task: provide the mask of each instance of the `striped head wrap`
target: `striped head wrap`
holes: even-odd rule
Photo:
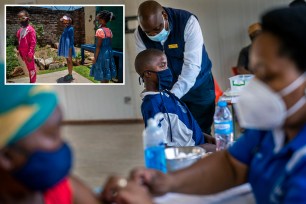
[[[50,86],[16,85],[4,85],[4,80],[3,71],[0,71],[0,140],[0,148],[5,146],[16,142],[32,133],[44,124],[46,121],[52,114],[58,104],[57,98],[55,93]],[[3,64],[0,65],[0,70],[3,70]]]

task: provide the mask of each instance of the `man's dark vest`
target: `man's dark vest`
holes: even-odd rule
[[[168,66],[171,70],[174,78],[174,83],[177,81],[178,77],[181,73],[184,60],[184,50],[185,48],[184,33],[186,25],[189,19],[193,14],[187,11],[182,10],[178,9],[168,8],[164,8],[167,14],[170,27],[170,33],[163,47],[160,42],[156,42],[149,39],[147,36],[142,30],[140,26],[138,27],[138,31],[142,40],[145,45],[147,49],[152,48],[158,49],[164,51],[167,57],[168,62]],[[212,64],[210,60],[203,44],[201,70],[198,76],[194,85],[191,90],[195,89],[201,85],[207,77],[211,70]]]

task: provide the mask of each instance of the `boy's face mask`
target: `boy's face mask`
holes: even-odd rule
[[[23,16],[18,18],[19,20],[20,25],[23,27],[24,27],[28,26],[29,22],[29,17]]]
[[[263,130],[271,130],[282,127],[286,119],[296,113],[306,102],[306,96],[304,96],[299,100],[290,108],[287,111],[286,105],[282,98],[282,97],[286,96],[291,93],[303,84],[305,80],[306,75],[304,74],[297,79],[291,84],[279,92],[275,92],[268,86],[263,82],[255,78],[242,90],[241,95],[238,102],[235,106],[236,111],[240,126],[244,128],[256,129]]]
[[[23,184],[27,187],[32,190],[39,191],[43,192],[57,184],[60,181],[67,176],[71,168],[72,164],[72,155],[70,147],[65,143],[57,150],[51,152],[47,151],[37,151],[31,154],[28,159],[27,163],[20,169],[13,173],[14,177]]]
[[[20,25],[23,27],[25,27],[29,25],[29,22],[27,21],[22,21],[24,22],[20,22]]]
[[[149,72],[156,73],[158,78],[158,90],[161,91],[166,90],[170,90],[172,88],[173,76],[171,70],[168,68],[165,69],[165,70],[157,72],[155,71],[146,70],[145,72]],[[139,78],[139,82],[141,86],[141,79],[144,82],[143,78],[144,74],[140,77]]]
[[[67,21],[65,20],[64,19],[63,23],[65,27],[69,26],[70,25],[70,21],[68,19]]]

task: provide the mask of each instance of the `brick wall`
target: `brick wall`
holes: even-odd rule
[[[43,25],[44,30],[44,34],[40,40],[43,45],[48,44],[52,44],[58,42],[61,35],[64,29],[64,27],[60,21],[60,19],[63,15],[67,13],[71,15],[74,22],[73,26],[75,31],[74,36],[75,34],[75,45],[85,44],[85,27],[84,12],[84,8],[76,9],[78,10],[70,11],[52,10],[47,8],[35,7],[28,7],[10,6],[6,6],[6,22],[7,36],[16,35],[17,30],[20,28],[18,21],[17,15],[19,11],[23,10],[27,10],[30,15],[30,22],[36,25]]]

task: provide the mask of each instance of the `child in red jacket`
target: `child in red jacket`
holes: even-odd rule
[[[30,24],[29,26],[29,15],[27,11],[23,10],[18,13],[18,17],[21,27],[17,32],[18,44],[18,48],[19,54],[26,65],[29,72],[30,82],[31,83],[35,83],[36,81],[36,71],[34,59],[34,56],[36,44],[36,33],[34,29]]]

